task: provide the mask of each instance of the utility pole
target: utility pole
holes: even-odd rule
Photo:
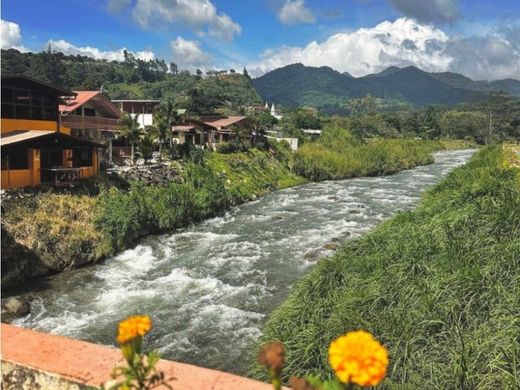
[[[487,143],[491,141],[492,137],[492,112],[490,109],[489,114],[489,130]]]

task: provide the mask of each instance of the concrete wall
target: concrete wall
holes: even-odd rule
[[[282,141],[286,141],[289,145],[292,150],[295,151],[298,149],[298,138],[280,138],[269,136],[266,137],[269,139],[273,139],[277,141],[278,142]]]
[[[118,349],[93,344],[60,336],[46,334],[9,325],[1,324],[2,364],[2,388],[7,390],[20,389],[77,390],[90,386],[97,387],[111,380],[110,374],[116,364],[120,365],[124,363],[121,353]],[[158,363],[158,369],[165,373],[166,378],[175,378],[168,382],[174,389],[193,390],[273,390],[271,385],[230,374],[191,365],[162,360]]]

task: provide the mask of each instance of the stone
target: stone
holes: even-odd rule
[[[326,243],[323,247],[325,249],[334,251],[338,249],[339,245],[337,243],[329,242],[330,243]]]
[[[30,313],[30,307],[29,303],[25,300],[17,297],[11,297],[13,298],[9,298],[5,304],[5,309],[10,313],[18,317],[22,317],[25,316]]]

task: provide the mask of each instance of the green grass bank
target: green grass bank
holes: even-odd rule
[[[369,330],[389,349],[390,365],[387,378],[378,388],[385,389],[512,389],[520,387],[520,169],[512,167],[510,152],[497,145],[483,149],[474,156],[468,164],[455,170],[425,195],[419,207],[413,211],[401,213],[362,238],[348,242],[332,257],[324,259],[302,280],[296,285],[288,298],[271,316],[264,329],[263,341],[280,340],[285,344],[287,354],[286,375],[316,375],[326,378],[332,376],[327,359],[327,347],[332,340],[347,331],[361,329]],[[259,369],[254,376],[263,377]]]

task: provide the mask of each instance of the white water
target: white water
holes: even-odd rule
[[[235,372],[244,372],[254,343],[266,318],[286,297],[292,285],[298,280],[322,257],[333,253],[323,247],[328,243],[357,237],[374,227],[380,221],[399,211],[412,208],[418,202],[421,192],[438,181],[454,168],[465,163],[474,151],[438,152],[435,164],[383,177],[361,178],[332,182],[314,183],[272,193],[256,201],[236,208],[222,216],[171,235],[154,236],[138,242],[135,248],[125,251],[102,264],[60,274],[34,286],[32,312],[28,317],[17,321],[17,325],[106,344],[113,344],[117,321],[131,314],[146,313],[152,317],[155,326],[146,343],[167,358]]]

